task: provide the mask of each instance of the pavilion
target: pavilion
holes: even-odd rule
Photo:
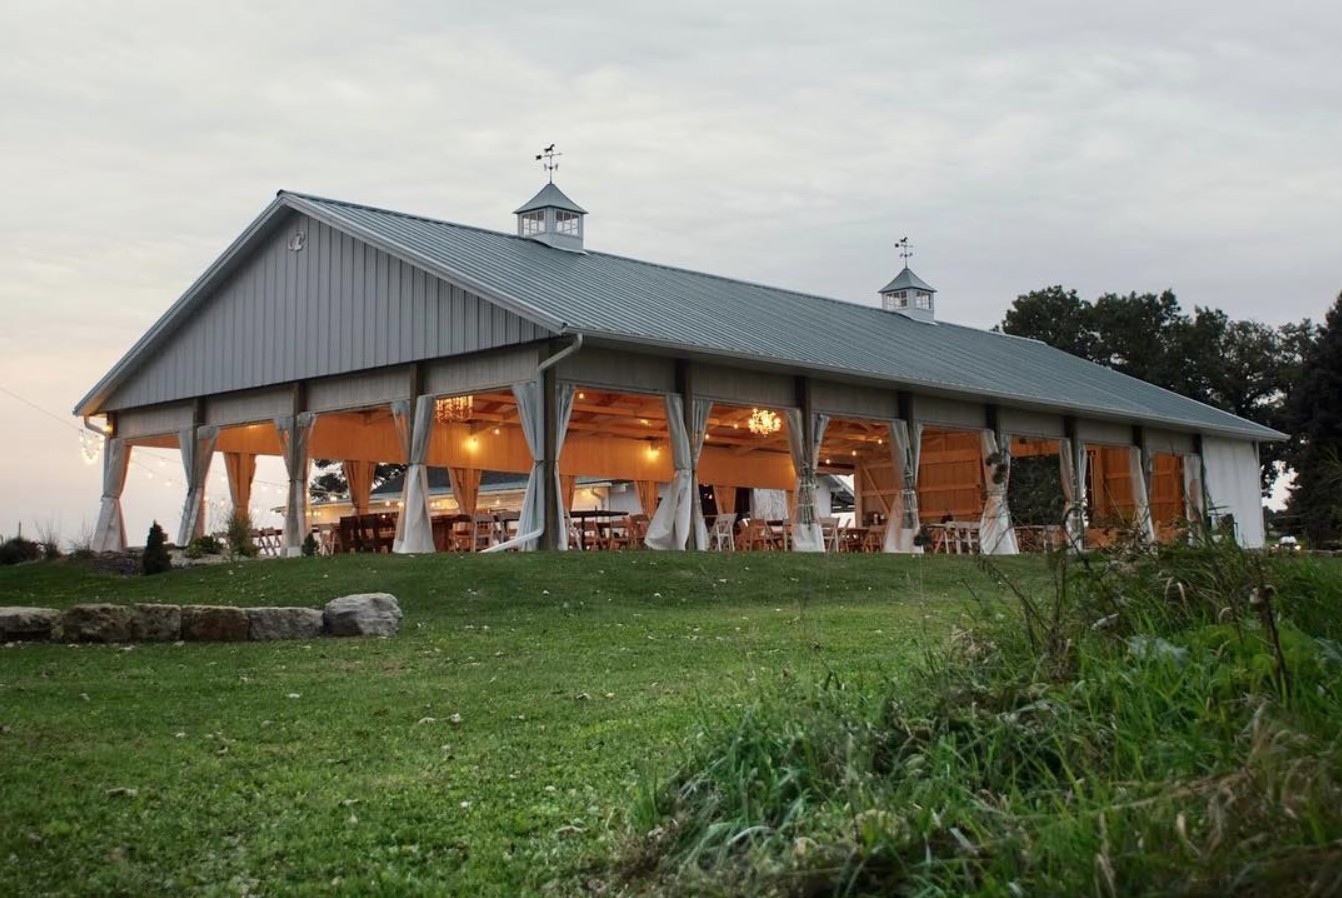
[[[706,548],[704,488],[711,486],[718,510],[733,508],[737,490],[785,490],[793,549],[825,549],[815,489],[820,474],[851,475],[858,521],[880,525],[879,547],[888,552],[921,552],[925,528],[945,520],[973,521],[982,552],[1014,553],[1019,543],[1007,492],[1013,458],[1055,456],[1068,542],[1079,548],[1105,519],[1123,519],[1155,541],[1186,520],[1226,526],[1248,547],[1264,544],[1258,443],[1283,434],[1035,342],[937,320],[935,290],[906,267],[882,290],[880,307],[845,302],[601,253],[585,248],[585,211],[551,182],[516,212],[516,233],[503,233],[284,190],[75,407],[76,415],[104,418],[104,483],[94,546],[112,551],[127,545],[120,500],[135,446],[180,448],[187,484],[178,542],[203,531],[204,485],[214,453],[222,453],[234,508],[247,510],[257,456],[281,456],[288,472],[284,545],[293,554],[307,533],[309,459],[343,460],[353,507],[367,507],[376,462],[408,463],[394,550],[433,552],[428,468],[446,468],[457,505],[475,509],[484,470],[526,476],[516,535],[504,548],[563,548],[576,477],[663,484],[645,542],[659,549]]]

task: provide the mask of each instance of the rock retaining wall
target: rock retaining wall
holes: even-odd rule
[[[324,636],[390,636],[398,631],[403,616],[396,597],[385,593],[349,595],[332,600],[322,609],[299,607],[240,608],[229,606],[146,604],[122,605],[103,603],[76,605],[63,612],[53,609],[27,607],[0,607],[0,640],[115,643],[138,642],[213,641],[309,639]]]

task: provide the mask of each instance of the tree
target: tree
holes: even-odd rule
[[[1075,291],[1056,285],[1019,296],[1006,314],[1000,328],[1003,332],[1032,338],[1086,359],[1097,360],[1095,355],[1097,338],[1091,322],[1092,310],[1090,304],[1080,299]]]
[[[348,496],[348,485],[345,479],[341,460],[315,459],[314,463],[319,472],[310,482],[309,491],[312,498],[317,499],[335,495]],[[375,466],[372,484],[374,488],[389,479],[403,473],[408,467],[403,464],[379,464]]]
[[[1339,295],[1315,341],[1307,349],[1298,380],[1288,405],[1290,428],[1297,440],[1290,459],[1296,474],[1288,508],[1290,518],[1315,546],[1329,545],[1342,538],[1342,295]]]
[[[167,541],[165,532],[158,522],[154,521],[148,533],[145,549],[141,559],[143,574],[152,575],[166,572],[171,570],[171,558],[167,548]]]

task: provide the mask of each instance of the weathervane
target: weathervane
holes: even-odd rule
[[[553,143],[543,149],[541,153],[536,155],[536,161],[543,161],[543,167],[546,172],[550,183],[553,183],[554,172],[558,170],[559,164],[554,159],[563,154],[555,151],[555,144]]]
[[[895,242],[895,246],[900,250],[899,254],[904,261],[905,268],[908,268],[908,260],[913,255],[912,248],[909,242],[909,238],[906,236]]]

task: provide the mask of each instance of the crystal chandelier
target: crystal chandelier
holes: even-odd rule
[[[473,409],[473,395],[442,398],[435,400],[435,419],[439,424],[459,423],[467,421],[470,417]]]
[[[749,431],[758,436],[768,436],[776,433],[781,429],[782,423],[780,416],[774,412],[766,409],[754,408],[747,424]]]

